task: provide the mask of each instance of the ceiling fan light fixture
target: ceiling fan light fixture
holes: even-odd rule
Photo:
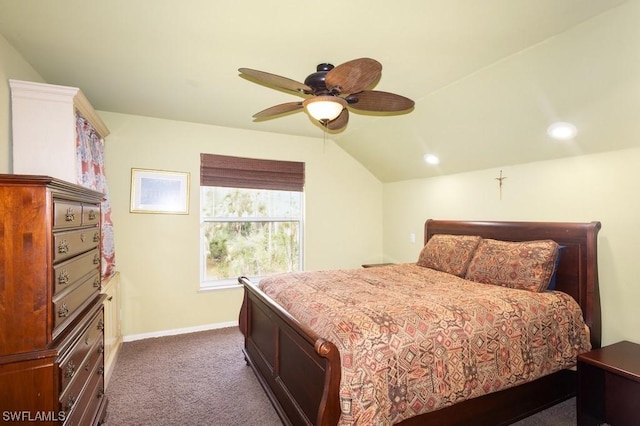
[[[311,117],[321,122],[328,122],[333,120],[339,116],[344,108],[347,107],[347,102],[343,99],[339,97],[330,95],[324,95],[320,96],[317,96],[307,99],[303,103],[303,105]]]

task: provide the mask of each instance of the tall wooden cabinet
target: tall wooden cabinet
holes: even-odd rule
[[[17,424],[37,420],[45,424],[83,425],[100,424],[104,419],[107,402],[104,393],[104,313],[100,274],[100,193],[47,176],[0,175],[0,411],[4,422]]]
[[[119,351],[123,343],[123,337],[121,328],[120,311],[120,273],[116,272],[113,276],[103,281],[102,286],[102,292],[105,296],[104,305],[105,326],[104,333],[104,338],[105,348],[104,352],[105,372],[105,387],[108,387],[109,383]]]

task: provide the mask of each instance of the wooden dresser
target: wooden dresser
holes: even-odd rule
[[[47,176],[0,175],[0,423],[16,424],[33,421],[54,425],[89,425],[102,423],[105,418],[107,401],[104,395],[104,297],[100,293],[100,205],[103,194]]]

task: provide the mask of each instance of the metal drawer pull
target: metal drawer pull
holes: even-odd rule
[[[67,253],[69,252],[69,248],[68,244],[66,240],[61,240],[58,246],[58,253],[62,254]]]
[[[101,285],[101,281],[99,277],[97,277],[94,279],[93,286],[95,288],[99,288]]]
[[[72,361],[69,361],[66,366],[65,371],[65,377],[67,378],[71,378],[75,374],[75,370],[76,368]]]
[[[99,232],[95,232],[93,238],[93,242],[99,242],[100,240],[100,234]]]
[[[68,398],[68,400],[65,406],[65,412],[69,412],[73,407],[76,401],[77,397],[72,395]]]
[[[98,353],[101,354],[105,353],[104,352],[104,345],[101,345],[98,349]]]
[[[69,283],[70,278],[68,273],[67,270],[61,270],[59,274],[58,275],[58,283],[62,285]]]
[[[96,372],[97,375],[99,376],[103,376],[104,374],[104,369],[103,367],[99,367]]]
[[[88,216],[89,220],[96,220],[97,216],[97,214],[95,210],[90,210]]]
[[[61,317],[65,317],[68,315],[69,311],[69,310],[65,303],[64,302],[60,308],[59,308],[58,312],[58,316]]]
[[[104,321],[101,319],[100,319],[97,325],[97,329],[101,331],[105,330],[104,329]]]
[[[100,263],[100,256],[99,254],[95,254],[93,260],[93,264],[96,265]]]
[[[75,219],[75,214],[73,210],[73,208],[68,208],[65,216],[65,220],[68,222],[73,222]]]
[[[98,399],[99,399],[103,397],[105,393],[105,391],[104,387],[100,387],[98,390],[97,395],[96,395]]]

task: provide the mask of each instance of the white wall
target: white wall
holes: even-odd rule
[[[640,199],[637,195],[637,185],[640,180],[640,148],[636,148],[593,155],[504,167],[503,195],[500,200],[498,182],[499,168],[434,178],[384,184],[384,246],[385,260],[397,262],[416,262],[421,247],[423,228],[425,219],[566,221],[570,222],[599,221],[603,224],[599,236],[599,275],[603,320],[603,345],[625,339],[640,343],[640,317],[637,313],[637,305],[640,300],[640,271],[636,264],[640,246]],[[414,244],[409,243],[409,233],[416,233],[418,241]]]
[[[240,130],[105,112],[98,112],[111,132],[106,142],[107,175],[113,210],[117,268],[121,274],[123,302],[123,333],[127,336],[237,321],[242,294],[240,289],[199,292],[199,170],[200,152],[258,158],[302,161],[306,164],[305,269],[358,267],[362,264],[382,260],[382,184],[365,169],[332,142],[317,138],[306,138]],[[129,212],[131,167],[189,172],[191,177],[190,215],[139,214]]]

